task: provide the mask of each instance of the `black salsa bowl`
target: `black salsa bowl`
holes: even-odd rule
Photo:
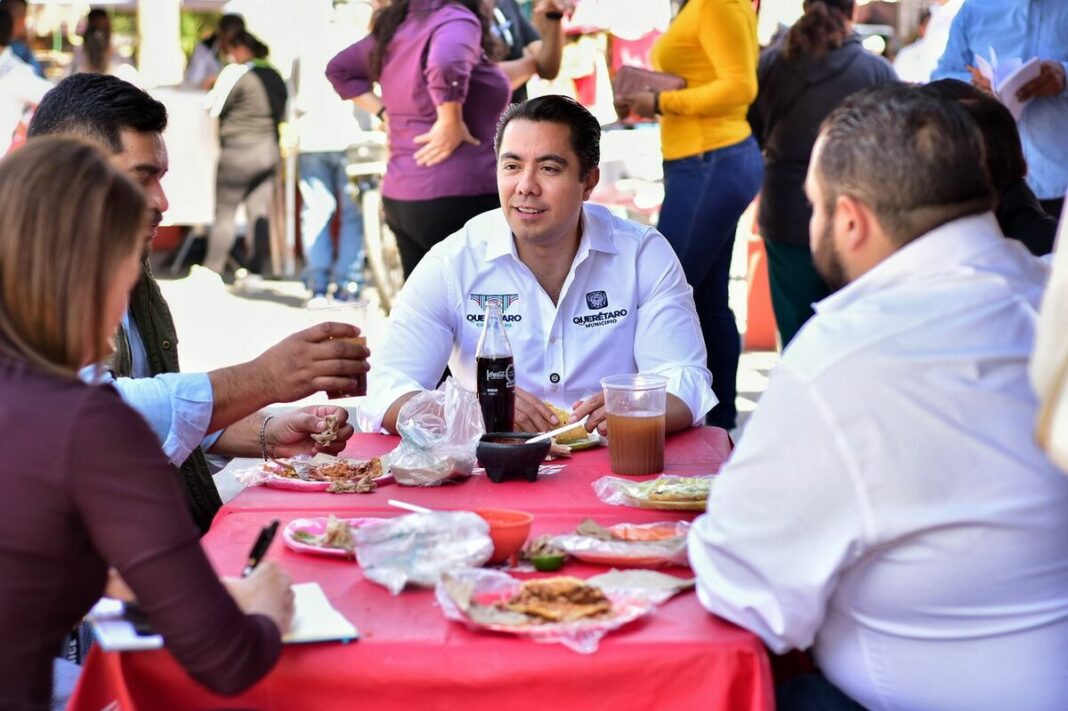
[[[511,433],[488,433],[482,436],[477,446],[476,455],[491,481],[498,483],[507,479],[523,479],[532,482],[537,480],[539,468],[548,453],[552,441],[548,439],[531,444],[525,442],[539,433],[509,432]]]

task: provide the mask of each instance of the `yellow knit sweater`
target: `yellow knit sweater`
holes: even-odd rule
[[[759,51],[756,35],[756,19],[750,0],[690,0],[653,47],[651,60],[655,69],[684,77],[687,88],[675,91],[664,91],[660,96],[662,149],[665,160],[687,157],[738,143],[752,134],[746,119],[747,109],[757,95],[756,69]]]

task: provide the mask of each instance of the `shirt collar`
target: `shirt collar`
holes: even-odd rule
[[[582,261],[591,250],[616,255],[619,251],[613,240],[610,226],[606,224],[606,217],[586,202],[581,212],[582,234],[575,259],[576,263]],[[485,258],[487,262],[509,255],[518,259],[513,236],[505,218],[503,208],[496,211],[493,228],[487,239]]]
[[[817,313],[840,311],[868,295],[876,293],[895,284],[949,272],[981,252],[1002,243],[1005,239],[992,212],[987,212],[958,219],[942,225],[917,238],[894,252],[866,273],[843,288],[814,305]]]

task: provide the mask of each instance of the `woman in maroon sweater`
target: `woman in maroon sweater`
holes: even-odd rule
[[[73,139],[39,138],[0,162],[0,453],[0,708],[49,708],[52,688],[52,662],[64,637],[103,593],[110,565],[117,569],[172,653],[195,679],[221,693],[237,693],[269,672],[280,654],[280,629],[286,628],[293,612],[288,576],[272,565],[260,566],[254,575],[223,587],[204,555],[180,485],[147,424],[108,387],[83,385],[75,375],[84,365],[105,361],[138,271],[147,227],[146,203],[139,188],[110,165],[94,146]]]

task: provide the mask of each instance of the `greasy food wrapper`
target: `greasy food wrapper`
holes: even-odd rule
[[[641,481],[611,476],[605,476],[593,482],[592,486],[601,501],[608,504],[650,509],[692,511],[702,512],[706,510],[707,496],[715,476],[688,476],[662,475],[654,479]]]
[[[457,511],[408,514],[373,525],[358,528],[353,531],[357,554],[357,560],[367,578],[389,589],[395,596],[408,584],[424,587],[434,587],[443,572],[481,565],[489,560],[493,551],[493,543],[489,536],[489,527],[485,520],[473,512]]]
[[[687,521],[666,522],[643,524],[619,524],[605,528],[588,519],[574,533],[552,536],[552,544],[581,560],[596,563],[651,566],[662,565],[688,565],[687,548],[687,535],[690,525]]]
[[[476,395],[463,389],[455,378],[449,377],[437,390],[421,392],[413,397],[401,408],[397,420],[397,429],[402,438],[400,444],[382,460],[398,484],[409,486],[436,486],[447,482],[461,480],[471,476],[476,459],[477,444],[484,431],[483,421]]]
[[[604,635],[652,612],[656,605],[655,597],[644,590],[602,589],[612,605],[612,613],[603,617],[561,622],[532,623],[527,615],[501,609],[498,605],[510,599],[519,591],[522,581],[500,571],[475,569],[453,571],[443,575],[435,590],[437,600],[447,618],[464,624],[475,629],[525,636],[538,643],[559,643],[579,653],[588,654],[596,651]]]
[[[685,579],[651,570],[630,570],[622,571],[614,569],[608,572],[587,579],[587,583],[598,586],[610,596],[613,591],[625,591],[632,594],[639,593],[650,598],[657,604],[661,604],[677,594],[695,588],[696,580],[692,578]]]
[[[302,454],[291,457],[260,462],[248,467],[235,469],[233,473],[235,479],[244,486],[265,485],[269,487],[299,491],[327,491],[333,493],[368,493],[374,490],[377,484],[387,480],[389,475],[384,474],[379,462],[373,459],[369,461],[335,457],[325,453],[318,453],[312,456]],[[353,470],[356,475],[333,478],[316,477],[309,474],[309,468],[316,467],[330,469],[341,466]]]

